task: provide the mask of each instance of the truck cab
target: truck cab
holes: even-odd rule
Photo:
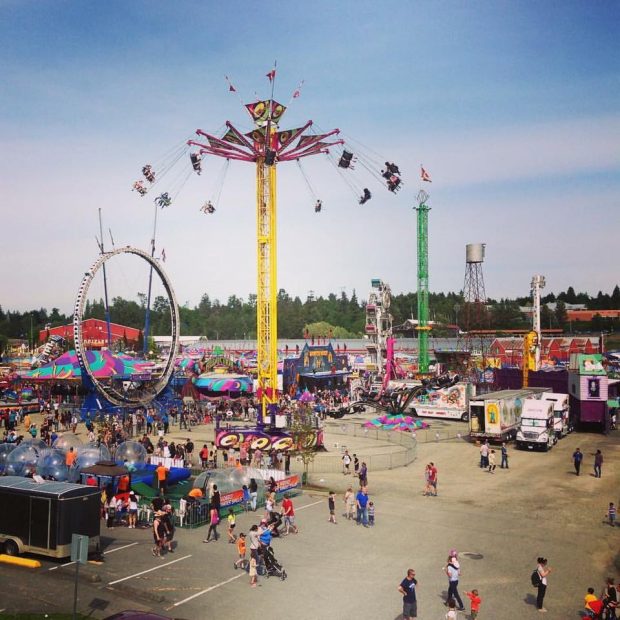
[[[573,430],[569,414],[569,399],[568,394],[547,392],[542,395],[542,399],[553,403],[554,407],[554,429],[557,440],[564,437]]]
[[[529,399],[524,401],[521,416],[520,425],[516,437],[516,448],[533,450],[537,449],[547,451],[553,447],[557,441],[555,430],[554,401]]]

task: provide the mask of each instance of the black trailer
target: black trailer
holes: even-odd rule
[[[70,557],[72,533],[89,536],[89,545],[93,550],[99,545],[100,523],[101,491],[95,487],[70,483],[49,481],[37,482],[29,478],[14,476],[0,477],[0,544],[7,555],[16,555],[27,552],[59,558]]]

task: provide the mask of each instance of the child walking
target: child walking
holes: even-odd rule
[[[253,554],[250,559],[249,567],[249,571],[250,583],[251,587],[257,587],[257,562],[256,558]]]
[[[368,516],[368,522],[369,526],[374,526],[375,522],[375,508],[374,503],[375,502],[371,501],[368,504],[368,510],[367,508]]]
[[[466,596],[470,599],[471,605],[471,620],[476,620],[480,608],[481,600],[477,589],[474,589],[470,592],[465,592]]]
[[[456,601],[453,599],[449,599],[447,603],[448,609],[448,611],[445,616],[445,620],[457,620],[458,616],[456,605]]]
[[[328,504],[329,512],[330,516],[328,521],[337,524],[335,513],[335,495],[333,491],[329,491]]]
[[[609,502],[609,507],[607,513],[608,521],[610,526],[613,527],[615,526],[616,516],[616,508],[613,502]]]
[[[356,505],[355,494],[351,486],[349,486],[344,496],[345,510],[344,515],[346,519],[350,520],[355,518],[355,513]]]
[[[227,531],[229,544],[234,544],[236,541],[236,537],[234,531],[236,524],[236,518],[233,509],[229,509],[229,512],[227,518],[228,526]]]
[[[242,532],[241,532],[236,542],[237,543],[238,559],[235,561],[234,566],[235,569],[240,568],[245,568],[247,560],[246,559],[246,535]]]
[[[489,473],[493,473],[496,468],[496,461],[495,450],[491,450],[488,456],[489,466],[488,464],[488,469]]]

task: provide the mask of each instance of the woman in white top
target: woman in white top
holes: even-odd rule
[[[128,502],[128,528],[132,528],[135,529],[137,520],[138,508],[138,498],[132,490],[129,495]]]
[[[543,603],[546,592],[547,584],[547,577],[551,571],[551,568],[547,564],[547,559],[540,556],[537,560],[538,564],[537,571],[540,577],[540,581],[538,586],[537,603],[537,607],[538,611],[543,613],[547,611],[543,606]]]

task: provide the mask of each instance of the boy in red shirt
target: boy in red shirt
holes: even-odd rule
[[[471,619],[474,620],[477,618],[478,614],[480,608],[481,600],[476,589],[475,589],[470,592],[465,592],[466,596],[470,599],[471,605]]]

